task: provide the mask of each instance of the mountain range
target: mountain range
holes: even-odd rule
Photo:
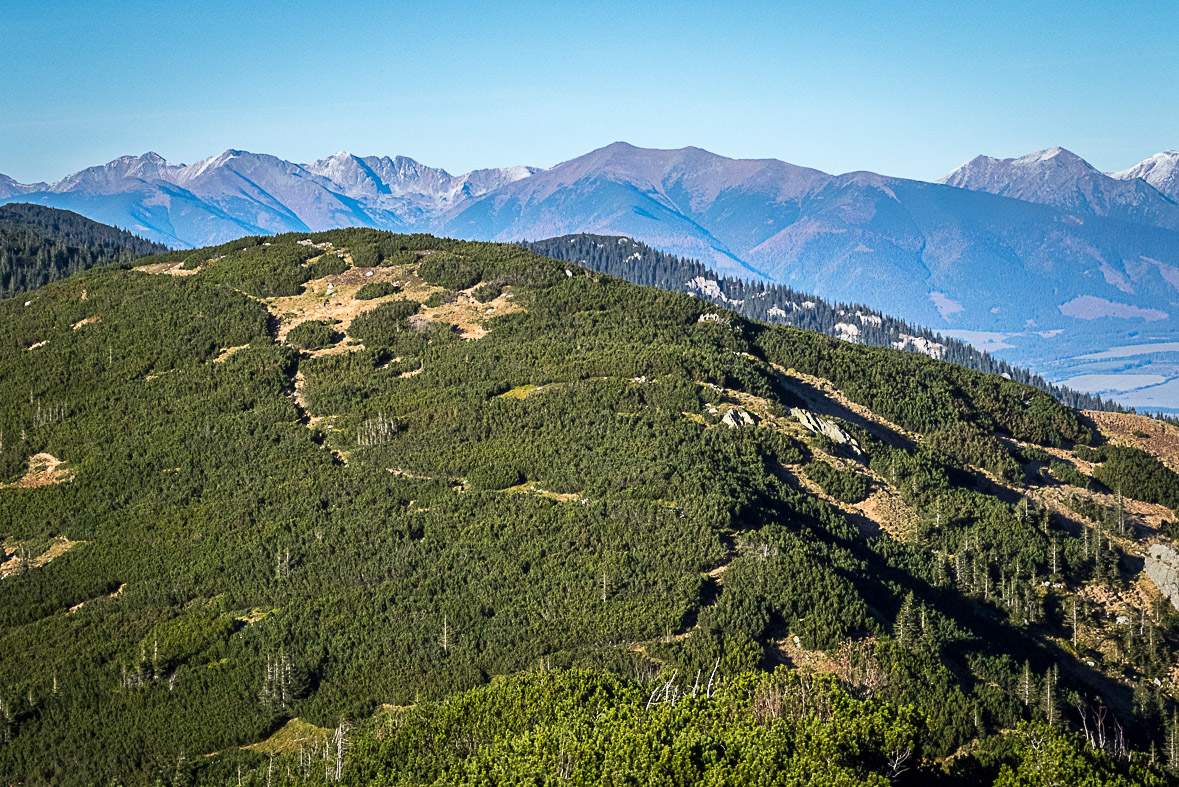
[[[180,248],[222,242],[242,235],[313,231],[342,226],[364,226],[482,240],[515,241],[585,232],[628,236],[682,257],[698,259],[724,275],[789,285],[833,300],[858,302],[975,344],[1058,382],[1152,410],[1179,410],[1179,152],[1167,151],[1120,172],[1104,173],[1061,147],[1013,159],[975,158],[935,183],[857,172],[834,175],[772,159],[734,160],[696,148],[653,150],[616,143],[545,170],[525,167],[480,170],[456,176],[403,157],[358,157],[345,152],[304,165],[235,149],[188,166],[171,164],[152,152],[87,169],[52,184],[22,184],[0,177],[0,201],[32,202],[67,209]]]

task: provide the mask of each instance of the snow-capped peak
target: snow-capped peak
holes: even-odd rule
[[[1050,172],[1057,178],[1061,175],[1082,176],[1090,174],[1100,174],[1088,162],[1065,148],[1056,146],[1016,158],[1000,159],[983,155],[979,155],[936,182],[959,187],[996,192],[996,188],[1009,186],[1022,178],[1041,178]]]
[[[1129,180],[1140,178],[1173,200],[1179,201],[1179,151],[1167,150],[1156,154],[1126,170],[1109,173],[1109,177],[1121,180]]]
[[[219,155],[198,161],[188,166],[180,168],[176,174],[174,182],[180,185],[185,185],[219,168],[225,167],[234,160],[248,157],[259,158],[273,158],[265,155],[259,156],[240,149],[228,149]]]
[[[1015,159],[1012,164],[1018,165],[1031,165],[1055,161],[1054,163],[1070,165],[1081,164],[1087,167],[1092,168],[1085,160],[1068,150],[1059,146],[1056,146]]]
[[[1174,158],[1156,157],[1125,173],[1106,175],[1072,152],[1058,146],[1016,158],[999,159],[980,155],[937,182],[943,184],[1052,206],[1079,215],[1105,216],[1170,228],[1179,228],[1179,211],[1173,193],[1179,193]],[[1172,193],[1166,190],[1169,182]]]

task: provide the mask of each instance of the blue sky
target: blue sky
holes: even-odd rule
[[[775,2],[771,3],[443,3],[213,2],[0,2],[0,172],[24,181],[49,180],[123,154],[155,150],[172,161],[186,163],[233,147],[305,162],[344,149],[363,155],[403,154],[452,171],[515,164],[549,166],[619,139],[651,148],[695,145],[732,157],[773,157],[834,172],[862,169],[918,178],[936,178],[979,152],[1008,157],[1060,144],[1105,169],[1122,169],[1162,149],[1179,148],[1179,5],[1172,3]]]

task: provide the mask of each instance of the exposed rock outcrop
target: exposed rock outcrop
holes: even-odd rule
[[[756,418],[746,411],[740,408],[734,408],[727,411],[720,421],[731,428],[756,425]]]
[[[823,435],[837,444],[846,447],[854,456],[861,456],[862,452],[856,439],[849,434],[834,422],[816,415],[802,408],[792,408],[790,414],[798,420],[809,431]]]
[[[1145,572],[1159,590],[1172,604],[1175,608],[1179,610],[1179,553],[1170,547],[1162,544],[1156,544],[1150,548],[1145,563]]]

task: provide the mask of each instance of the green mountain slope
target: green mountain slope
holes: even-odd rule
[[[1133,500],[1105,524],[1063,513],[1064,488],[1048,474],[1053,462],[1084,477],[1107,453],[1076,455],[1094,436],[1076,414],[1037,389],[914,354],[853,345],[797,329],[753,323],[690,296],[644,288],[508,246],[347,230],[251,240],[146,259],[142,269],[92,269],[0,307],[0,531],[8,559],[0,573],[0,777],[27,783],[301,783],[480,783],[553,778],[673,783],[795,777],[815,783],[987,783],[1049,767],[1148,783],[1162,765],[1174,706],[1164,682],[1173,662],[1175,617],[1160,603],[1125,627],[1106,620],[1103,598],[1136,582],[1135,544],[1167,509]],[[1097,752],[1072,732],[1104,706],[1124,730]],[[1149,465],[1153,491],[1175,476],[1148,455],[1118,456],[1101,481]],[[1109,499],[1095,482],[1067,499],[1098,513]]]
[[[28,204],[13,203],[0,207],[0,299],[28,291],[87,269],[119,262],[127,262],[146,255],[167,251],[163,245],[144,240],[127,232],[92,221],[72,212]]]

